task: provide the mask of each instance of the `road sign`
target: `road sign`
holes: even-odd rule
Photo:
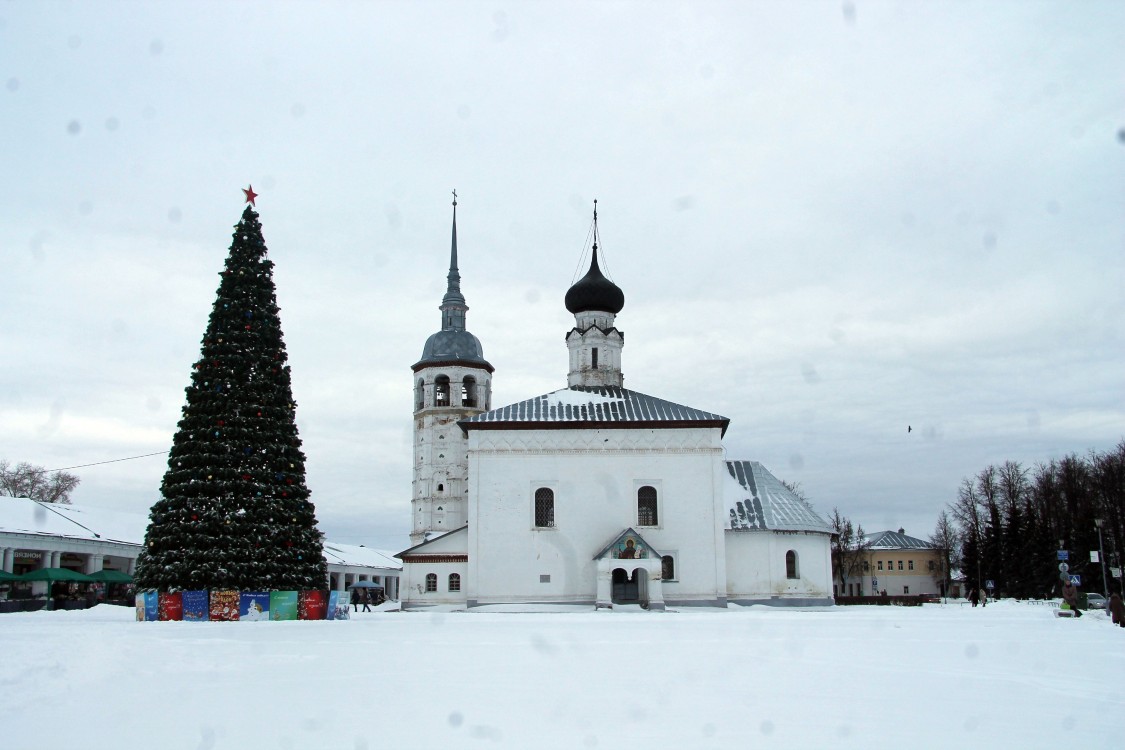
[[[1069,556],[1068,550],[1057,550],[1057,560],[1068,560]]]
[[[1090,551],[1090,563],[1096,563],[1100,562],[1099,555],[1098,551]]]
[[[874,588],[878,586],[878,579],[873,577],[872,580],[872,587]]]
[[[995,588],[993,580],[986,580],[985,587],[990,590]]]
[[[1069,565],[1064,562],[1058,564],[1058,568],[1060,572],[1065,573],[1069,570]]]
[[[1077,574],[1070,574],[1069,577],[1071,583],[1076,586],[1081,586],[1081,575]]]

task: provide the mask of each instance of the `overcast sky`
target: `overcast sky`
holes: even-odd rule
[[[895,527],[925,538],[962,478],[1007,458],[1027,464],[1111,447],[1125,437],[1125,6],[1120,2],[869,3],[614,3],[480,2],[362,3],[5,3],[0,6],[0,458],[62,468],[169,450],[247,184],[253,183],[276,282],[311,490],[322,527],[334,541],[406,548],[411,495],[411,365],[438,324],[449,254],[451,189],[458,189],[459,255],[469,324],[494,367],[494,406],[566,387],[568,314],[562,302],[580,261],[595,197],[607,271],[625,293],[623,370],[628,388],[728,416],[727,456],[759,460],[782,479],[799,482],[822,516],[836,507],[871,531]],[[82,468],[73,502],[145,513],[156,499],[167,461],[159,456]]]

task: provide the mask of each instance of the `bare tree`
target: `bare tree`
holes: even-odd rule
[[[956,528],[947,511],[943,509],[938,517],[934,532],[929,539],[932,546],[939,551],[940,557],[939,568],[934,573],[935,583],[938,583],[943,597],[948,595],[950,587],[952,569],[955,563],[955,556],[959,541],[959,536]]]
[[[81,483],[78,476],[63,471],[48,472],[42,467],[25,462],[21,462],[12,467],[7,460],[0,460],[0,495],[15,497],[27,497],[40,502],[69,504],[71,492]]]
[[[793,482],[786,480],[780,480],[781,484],[803,501],[808,502],[808,498],[804,492],[800,482]]]
[[[835,507],[829,521],[833,529],[832,546],[832,562],[834,574],[841,582],[841,593],[847,589],[848,579],[855,576],[862,576],[862,567],[871,545],[861,525],[854,526],[851,520],[841,514]]]

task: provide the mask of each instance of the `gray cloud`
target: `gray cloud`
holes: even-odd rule
[[[10,146],[0,193],[0,241],[8,284],[0,298],[5,366],[0,372],[0,456],[57,467],[160,451],[169,447],[246,183],[254,183],[272,259],[317,513],[333,539],[405,547],[410,497],[410,371],[425,339],[437,326],[449,238],[449,190],[458,188],[461,262],[471,328],[495,367],[495,403],[511,402],[562,386],[567,366],[562,334],[573,324],[560,303],[581,255],[593,199],[598,198],[605,259],[626,296],[624,368],[628,387],[731,416],[727,450],[801,483],[822,513],[836,506],[871,529],[900,527],[924,536],[963,476],[1005,458],[1031,463],[1117,443],[1125,423],[1120,166],[1125,105],[1118,89],[1125,57],[1114,31],[1125,26],[1125,9],[1116,4],[869,5],[865,4],[513,4],[235,4],[199,14],[186,2],[130,7],[87,2],[76,6],[7,6],[0,30],[1,126]],[[76,502],[146,511],[158,492],[163,463],[152,458],[84,470]]]

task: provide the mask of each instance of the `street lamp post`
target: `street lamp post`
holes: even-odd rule
[[[1099,557],[1103,581],[1103,591],[1107,604],[1109,599],[1108,584],[1106,573],[1106,565],[1103,546],[1102,533],[1102,527],[1104,523],[1104,519],[1098,518],[1094,520],[1098,531],[1099,549]]]

